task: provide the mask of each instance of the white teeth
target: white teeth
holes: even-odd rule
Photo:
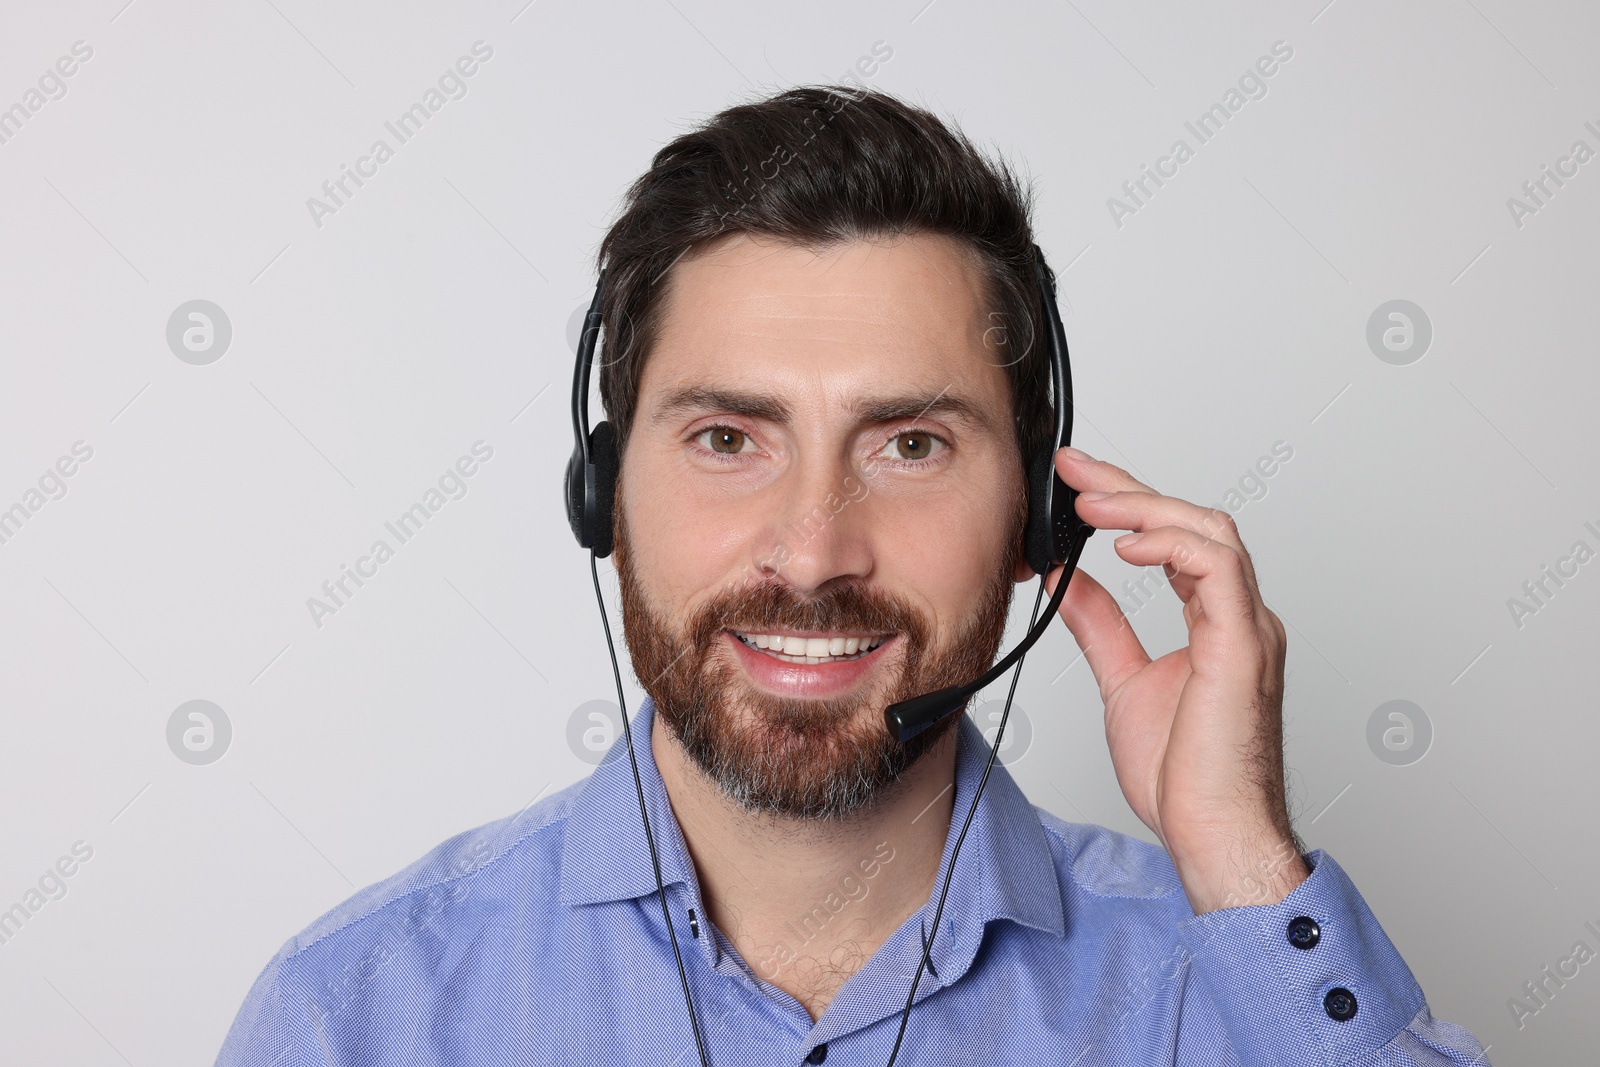
[[[827,662],[835,659],[854,658],[875,648],[882,643],[883,637],[862,638],[856,637],[809,638],[794,636],[743,633],[735,631],[746,643],[796,661],[811,664]]]

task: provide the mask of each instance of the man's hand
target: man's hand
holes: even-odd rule
[[[1135,530],[1115,540],[1116,554],[1134,566],[1162,566],[1182,606],[1190,644],[1152,661],[1112,595],[1086,572],[1076,570],[1059,611],[1093,672],[1105,706],[1105,728],[1118,783],[1135,813],[1157,835],[1172,859],[1196,915],[1234,905],[1278,903],[1309,875],[1293,836],[1286,807],[1282,753],[1282,695],[1286,640],[1282,622],[1262,601],[1253,567],[1230,514],[1159,494],[1119,468],[1067,447],[1055,455],[1056,468],[1065,483],[1080,491],[1076,512],[1093,528]],[[1065,568],[1057,568],[1045,580],[1051,595]]]

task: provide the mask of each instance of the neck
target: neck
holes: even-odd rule
[[[951,822],[957,729],[952,729],[911,767],[892,790],[848,820],[821,822],[751,814],[727,799],[676,743],[658,713],[653,717],[652,750],[698,877],[709,920],[736,949],[755,976],[791,994],[816,1020],[841,985],[872,956],[876,949],[932,896]]]

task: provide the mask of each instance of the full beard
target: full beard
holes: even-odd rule
[[[881,713],[888,704],[977,678],[994,663],[1008,616],[1013,588],[1008,555],[996,559],[974,615],[955,637],[935,650],[929,624],[904,598],[859,584],[838,585],[816,598],[803,598],[779,577],[749,583],[710,600],[678,628],[653,607],[634,569],[626,521],[619,500],[614,531],[615,563],[619,578],[625,635],[636,674],[674,739],[722,794],[747,812],[800,820],[843,820],[868,808],[956,726],[961,715],[952,714],[903,744],[892,737]],[[834,698],[785,698],[755,687],[722,644],[724,628],[759,633],[785,629],[898,635],[898,658],[880,666],[868,692]],[[1018,509],[1011,533],[1019,536],[1026,510]]]

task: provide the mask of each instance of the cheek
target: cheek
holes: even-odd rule
[[[1010,531],[1015,503],[1007,500],[1003,492],[963,483],[943,492],[917,497],[905,496],[891,500],[888,494],[875,493],[867,502],[880,505],[871,516],[880,575],[895,588],[904,590],[944,628],[947,624],[960,628],[993,578],[996,566],[1010,574]]]
[[[749,506],[728,498],[709,498],[697,491],[692,480],[665,475],[653,479],[648,471],[640,473],[636,491],[625,487],[628,530],[636,568],[659,605],[683,605],[687,600],[716,594],[751,570],[758,519]]]

